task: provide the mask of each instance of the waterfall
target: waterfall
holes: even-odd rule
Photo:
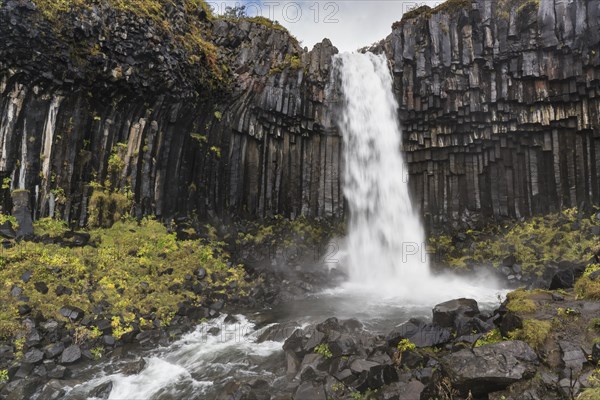
[[[345,168],[344,191],[350,211],[349,230],[347,240],[347,264],[351,282],[380,290],[386,288],[406,294],[421,289],[430,276],[426,254],[424,229],[410,199],[408,183],[408,174],[401,150],[402,138],[397,113],[398,106],[392,91],[392,80],[385,56],[370,54],[346,54],[335,56],[334,62],[340,81],[344,102],[339,123],[344,139]]]

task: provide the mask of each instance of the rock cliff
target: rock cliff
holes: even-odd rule
[[[110,6],[111,0],[50,12],[40,0],[5,0],[0,6],[0,167],[5,210],[10,208],[10,189],[29,189],[35,217],[56,213],[83,226],[92,213],[100,224],[106,209],[129,208],[137,215],[154,214],[164,218],[186,215],[262,217],[272,215],[344,216],[342,141],[334,117],[340,95],[331,76],[331,58],[337,51],[328,39],[308,51],[279,26],[259,18],[232,21],[215,18],[195,0],[187,0],[178,5],[154,0],[164,6],[159,20]],[[490,217],[517,217],[600,201],[600,100],[600,0],[472,0],[451,0],[434,9],[422,8],[412,11],[392,27],[392,34],[370,50],[386,53],[393,71],[414,198],[430,224],[475,214]]]
[[[400,107],[400,116],[404,129],[404,142],[410,168],[410,182],[416,198],[424,213],[436,220],[455,219],[467,211],[481,213],[487,216],[520,217],[599,201],[600,113],[599,85],[600,73],[600,1],[532,0],[525,1],[503,0],[451,0],[432,10],[426,7],[415,10],[394,25],[392,33],[378,47],[391,60]]]
[[[232,21],[212,18],[202,7],[190,8],[194,0],[188,0],[177,6],[163,1],[163,13],[157,21],[129,10],[121,10],[108,2],[49,12],[42,1],[8,0],[0,6],[0,134],[4,208],[9,209],[10,189],[29,189],[35,217],[57,214],[83,226],[88,217],[101,224],[108,211],[133,211],[135,215],[155,214],[163,218],[190,214],[259,217],[276,214],[317,216],[340,214],[342,202],[338,176],[340,137],[334,134],[325,93],[331,57],[337,51],[327,39],[309,52],[281,27],[261,18]]]

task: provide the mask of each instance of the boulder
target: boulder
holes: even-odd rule
[[[551,290],[564,289],[568,289],[573,287],[577,279],[582,275],[585,270],[585,266],[582,264],[574,263],[566,261],[561,261],[558,265],[558,271],[552,276],[549,288]]]
[[[257,339],[257,343],[262,343],[266,341],[285,341],[298,327],[298,323],[291,321],[293,322],[280,323],[272,325],[265,329],[260,334]]]
[[[84,311],[78,307],[68,306],[67,306],[60,308],[59,313],[66,318],[68,318],[73,321],[78,321],[82,319],[84,315]]]
[[[68,347],[62,352],[61,361],[60,359],[61,364],[71,364],[76,362],[80,360],[82,356],[82,353],[80,347],[76,345],[72,345]]]
[[[42,294],[47,294],[49,289],[48,288],[47,284],[44,282],[35,282],[34,285],[35,290]]]
[[[462,298],[460,299],[451,300],[437,305],[433,308],[433,323],[442,327],[455,327],[455,319],[460,316],[475,317],[479,312],[478,304],[475,300],[471,299]]]
[[[293,396],[293,400],[327,400],[327,397],[325,393],[325,390],[322,384],[314,383],[308,381],[301,384],[296,390]]]
[[[0,237],[2,237],[8,239],[12,239],[16,238],[16,233],[13,228],[11,222],[7,220],[4,223],[0,224]]]
[[[54,379],[48,382],[44,387],[39,397],[46,400],[55,400],[64,399],[66,392],[63,387],[64,385],[60,382]]]
[[[444,372],[449,376],[454,387],[466,394],[471,389],[473,396],[482,396],[495,391],[502,390],[514,383],[531,377],[535,374],[538,361],[537,356],[527,343],[520,341],[507,341],[494,344],[486,345],[472,349],[466,349],[444,356],[441,360]]]
[[[38,349],[34,348],[24,354],[23,361],[26,363],[33,364],[37,364],[41,363],[44,357],[44,352]]]
[[[88,397],[91,398],[101,399],[104,400],[109,398],[111,392],[113,387],[113,383],[110,380],[101,384],[100,384],[94,388],[88,393]]]
[[[592,361],[595,365],[599,365],[597,364],[600,363],[600,343],[595,343],[592,349]]]
[[[65,377],[67,369],[65,367],[61,365],[57,365],[52,369],[48,371],[48,376],[49,378],[58,379],[62,379]]]
[[[49,345],[44,348],[44,352],[46,356],[48,359],[52,359],[61,355],[65,348],[64,344],[62,342],[58,342]]]
[[[395,328],[386,337],[389,346],[394,347],[403,339],[408,339],[418,347],[431,347],[441,345],[449,342],[452,336],[451,328],[445,328],[435,325],[426,323],[418,319],[413,318],[407,322]]]
[[[582,370],[584,365],[587,361],[586,357],[581,347],[571,342],[564,340],[559,341],[559,346],[561,350],[561,357],[565,367],[568,371],[578,372]]]

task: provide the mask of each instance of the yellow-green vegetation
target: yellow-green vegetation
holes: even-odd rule
[[[0,225],[5,223],[8,222],[11,224],[12,228],[16,230],[18,227],[18,223],[15,217],[9,214],[0,213]]]
[[[289,255],[293,252],[301,253],[310,250],[314,250],[321,249],[323,244],[329,239],[329,235],[342,234],[344,227],[343,222],[320,221],[310,220],[304,217],[291,220],[279,215],[269,220],[258,222],[250,222],[248,226],[238,233],[238,237],[236,241],[236,245],[246,246],[251,245],[264,245],[274,249],[279,249]]]
[[[215,80],[206,82],[211,85],[224,80],[224,70],[217,60],[217,48],[210,41],[211,29],[207,22],[214,18],[211,8],[205,0],[107,0],[105,4],[111,9],[130,14],[151,22],[178,45],[186,49],[189,54],[188,63],[208,69]],[[71,13],[82,13],[94,7],[94,2],[83,0],[33,0],[44,17],[51,22],[55,28],[59,29],[64,23],[63,17]],[[100,55],[103,50],[97,43],[82,43],[72,50],[72,54],[79,60],[85,60],[87,55]],[[169,15],[172,9],[181,4],[185,11],[183,15],[186,21],[185,25],[171,23]],[[206,21],[199,18],[199,11],[203,11]]]
[[[0,383],[3,383],[8,381],[9,379],[8,371],[9,370],[4,369],[0,370]]]
[[[90,352],[95,360],[100,360],[102,357],[104,353],[104,349],[101,347],[96,347],[92,349],[91,348]]]
[[[536,12],[540,4],[540,0],[497,0],[496,5],[495,12],[496,16],[505,21],[509,21],[511,10],[515,10],[517,16],[530,9]]]
[[[523,321],[523,329],[518,329],[509,333],[509,338],[515,340],[523,340],[536,350],[541,348],[546,341],[551,332],[552,326],[551,321],[547,320],[528,319]]]
[[[314,352],[318,354],[327,359],[332,357],[333,355],[329,348],[328,344],[324,343],[321,343],[314,348]]]
[[[600,264],[590,264],[586,269],[582,277],[576,282],[575,287],[575,291],[578,298],[594,300],[600,300],[600,279],[594,280],[590,279],[590,274],[600,269]]]
[[[531,271],[541,275],[544,268],[549,262],[568,261],[578,262],[588,260],[592,254],[592,250],[597,243],[597,237],[591,234],[591,227],[600,224],[595,215],[578,218],[578,211],[575,207],[558,213],[535,217],[522,221],[509,223],[503,226],[491,226],[479,232],[471,230],[464,232],[469,241],[473,242],[472,246],[457,247],[450,235],[442,235],[431,238],[429,242],[431,251],[436,253],[441,263],[456,268],[465,268],[469,259],[475,262],[490,262],[497,267],[501,265],[503,259],[510,255],[514,255],[517,263],[521,265],[524,271]]]
[[[54,219],[49,217],[45,217],[34,221],[34,231],[36,235],[41,236],[48,236],[53,238],[60,237],[69,230],[69,228],[66,222],[62,220]]]
[[[75,328],[75,332],[73,336],[73,339],[76,344],[81,344],[89,340],[94,340],[98,338],[102,335],[102,332],[96,327],[91,328],[91,329],[84,326],[79,326]]]
[[[587,388],[589,389],[585,389],[582,393],[578,395],[577,400],[596,400],[600,399],[600,388]]]
[[[522,289],[517,289],[507,295],[507,303],[506,308],[510,311],[514,313],[531,313],[537,311],[537,306],[534,300],[530,299],[533,295],[545,292],[542,290],[537,290],[529,291]]]
[[[116,222],[120,220],[128,214],[133,203],[132,194],[128,189],[114,191],[107,187],[100,187],[96,186],[93,190],[89,203],[88,210],[88,225],[91,227],[110,227]]]
[[[294,70],[298,70],[302,68],[302,62],[300,57],[296,54],[286,54],[283,61],[273,65],[270,70],[271,75],[282,72],[287,69]]]
[[[592,318],[589,323],[589,330],[593,331],[599,334],[600,334],[600,318]]]
[[[408,339],[403,339],[398,343],[397,348],[400,352],[411,351],[417,350],[416,349],[416,345],[413,343]]]
[[[503,338],[498,328],[496,328],[488,332],[478,339],[475,345],[475,347],[479,347],[485,345],[498,343],[508,339],[504,338]]]
[[[600,368],[596,368],[588,378],[588,381],[591,387],[584,390],[582,392],[577,398],[577,400],[595,400],[600,399]]]
[[[92,245],[75,249],[65,248],[59,245],[28,242],[20,242],[0,254],[0,302],[3,306],[0,312],[0,337],[14,337],[21,328],[17,308],[20,304],[20,300],[9,294],[15,284],[23,289],[23,294],[29,297],[28,305],[32,308],[34,314],[40,313],[46,319],[66,320],[57,312],[65,305],[77,306],[89,314],[97,303],[104,300],[111,306],[105,311],[114,316],[112,323],[115,336],[119,337],[132,329],[132,324],[142,315],[158,324],[167,325],[177,310],[179,302],[188,301],[192,304],[203,304],[204,297],[182,287],[187,277],[192,276],[200,266],[208,272],[204,282],[216,293],[244,295],[248,284],[244,281],[245,271],[241,266],[228,265],[228,257],[222,249],[223,244],[204,240],[176,240],[176,235],[156,220],[146,218],[141,221],[125,220],[117,222],[109,229],[98,229],[90,231]],[[100,332],[93,329],[76,328],[75,333],[78,340],[92,339],[99,336]],[[35,282],[45,282],[50,290],[46,295],[34,289]],[[59,284],[70,288],[73,293],[56,296],[55,292]],[[27,271],[32,272],[32,279],[25,284],[20,278]],[[143,326],[149,326],[148,321],[144,321]]]
[[[19,337],[21,338],[17,338],[14,342],[15,354],[15,358],[20,361],[23,357],[23,352],[26,340],[26,338],[24,337]]]

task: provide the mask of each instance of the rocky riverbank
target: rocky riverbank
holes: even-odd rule
[[[385,335],[376,335],[366,329],[360,321],[331,318],[318,324],[296,329],[283,343],[287,364],[288,388],[281,393],[273,393],[265,389],[268,385],[266,381],[256,380],[234,383],[219,399],[284,399],[307,400],[348,399],[422,400],[426,399],[513,400],[596,399],[600,390],[600,352],[599,301],[579,299],[571,292],[540,291],[515,291],[500,308],[491,313],[480,313],[476,300],[456,299],[434,306],[431,322],[412,318]],[[293,324],[273,325],[260,340],[276,340],[292,330]]]
[[[123,220],[111,228],[74,232],[58,221],[45,219],[34,223],[35,234],[27,240],[11,238],[13,220],[4,222],[3,263],[12,267],[0,270],[5,283],[2,289],[3,312],[0,325],[4,339],[0,347],[1,395],[11,399],[26,398],[46,386],[49,393],[63,393],[60,382],[68,382],[91,364],[104,362],[124,352],[137,352],[172,343],[200,323],[233,309],[243,313],[294,302],[344,279],[338,265],[324,265],[328,248],[322,244],[343,233],[342,227],[327,221],[289,220],[278,218],[262,223],[239,221],[231,225],[202,226],[192,221],[176,221],[168,228],[154,220]],[[543,227],[552,226],[568,244],[580,239],[582,259],[566,261],[558,257],[531,280],[525,273],[518,279],[509,279],[504,270],[515,274],[521,260],[499,252],[483,270],[505,278],[505,282],[537,289],[532,291],[516,290],[499,309],[482,313],[473,300],[457,300],[435,307],[432,319],[413,319],[384,334],[372,333],[359,322],[333,319],[297,330],[291,323],[269,327],[260,340],[281,340],[287,359],[288,388],[278,398],[310,399],[327,398],[378,399],[457,398],[494,398],[521,399],[520,393],[535,393],[537,399],[560,399],[595,387],[597,349],[600,290],[597,257],[590,245],[597,241],[595,213],[574,211],[521,221],[505,229],[520,238],[534,225],[539,235],[550,238]],[[532,243],[540,243],[534,236],[517,251],[506,244],[506,233],[484,239],[485,246],[511,251],[519,258]],[[244,381],[227,386],[229,395],[250,399],[265,387]],[[464,253],[439,254],[440,264],[452,257],[464,260]],[[461,265],[462,274],[478,273],[475,260],[469,269]],[[481,236],[471,231],[465,241]],[[451,247],[458,252],[471,247]],[[464,243],[456,232],[454,241]]]
[[[61,221],[44,219],[33,222],[33,231],[25,237],[16,234],[31,220],[6,219],[0,230],[3,240],[0,299],[3,305],[0,314],[0,396],[13,399],[29,397],[49,380],[68,380],[90,364],[102,362],[128,348],[146,349],[171,343],[203,321],[216,318],[226,309],[255,310],[303,296],[335,281],[341,274],[324,269],[315,255],[322,250],[316,247],[338,230],[326,221],[293,221],[278,219],[261,224],[241,220],[232,226],[215,228],[190,220],[174,222],[168,227],[152,219],[136,220],[125,218],[110,227],[73,232]]]

